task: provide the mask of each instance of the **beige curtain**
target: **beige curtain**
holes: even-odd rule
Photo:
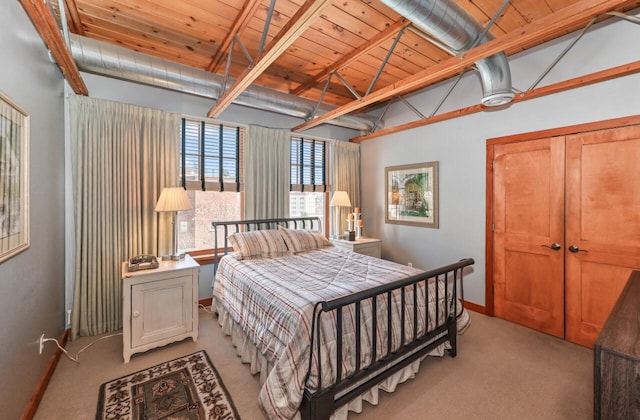
[[[162,111],[73,95],[69,100],[71,154],[72,158],[75,219],[75,265],[72,337],[94,335],[122,328],[122,309],[121,264],[131,256],[144,253],[159,255],[165,254],[170,248],[171,228],[170,215],[159,215],[153,211],[163,186],[176,186],[178,174],[180,116]]]
[[[290,163],[290,131],[255,126],[249,126],[246,133],[245,152],[245,219],[255,219],[289,217]]]
[[[356,207],[361,207],[360,192],[360,147],[358,143],[354,143],[342,141],[333,141],[331,148],[331,152],[330,179],[332,191],[346,191],[349,196],[352,208],[334,207],[330,207],[331,217],[331,223],[335,225],[335,210],[340,212],[338,220],[343,221],[347,219],[349,212],[353,212]],[[339,229],[336,231],[336,226],[332,226],[331,233],[336,232],[341,233]]]

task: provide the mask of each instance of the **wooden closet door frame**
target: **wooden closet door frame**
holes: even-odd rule
[[[636,125],[640,125],[640,115],[619,118],[551,129],[532,132],[488,139],[486,146],[486,201],[485,246],[485,303],[484,314],[494,317],[494,295],[493,290],[494,284],[493,275],[494,271],[493,262],[494,255],[493,238],[493,225],[494,221],[493,212],[494,205],[493,200],[494,189],[493,185],[494,171],[493,165],[494,157],[494,146],[503,144],[536,140],[541,138],[558,137],[587,132]]]

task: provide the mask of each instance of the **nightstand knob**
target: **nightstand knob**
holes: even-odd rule
[[[133,317],[135,318],[139,317],[140,314],[139,311],[134,311],[133,313]]]

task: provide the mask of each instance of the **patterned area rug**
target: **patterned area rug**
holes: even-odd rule
[[[96,419],[122,419],[141,420],[178,419],[220,419],[229,420],[240,419],[236,409],[216,370],[205,351],[200,351],[105,383],[100,387],[100,391]]]

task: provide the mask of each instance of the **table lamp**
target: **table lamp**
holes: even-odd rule
[[[334,219],[335,217],[334,226],[335,232],[333,232],[333,237],[337,239],[340,238],[340,233],[342,224],[340,222],[340,209],[336,207],[351,207],[351,203],[348,195],[346,191],[335,191],[331,199],[329,206],[334,208]]]
[[[163,189],[161,193],[155,208],[155,212],[173,212],[173,253],[169,258],[163,257],[163,259],[180,260],[180,255],[178,251],[177,236],[177,212],[180,211],[191,210],[192,208],[185,190],[183,187],[168,187]]]

